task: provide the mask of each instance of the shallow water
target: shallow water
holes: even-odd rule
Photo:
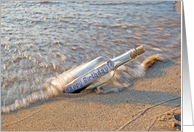
[[[37,100],[50,98],[46,92],[45,82],[49,79],[58,75],[69,69],[73,66],[81,64],[100,56],[107,56],[111,58],[138,46],[144,44],[147,51],[137,59],[125,65],[127,68],[133,68],[140,64],[147,58],[155,54],[160,54],[165,58],[179,57],[181,54],[181,14],[175,12],[174,2],[143,2],[145,1],[137,2],[133,1],[119,2],[110,2],[106,1],[100,2],[69,2],[65,1],[55,2],[44,2],[46,3],[36,2],[9,1],[11,2],[1,2],[1,107],[1,112],[8,112],[29,105]],[[125,73],[125,77],[129,83],[131,78]]]

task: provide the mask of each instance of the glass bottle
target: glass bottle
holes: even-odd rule
[[[79,92],[85,89],[92,89],[98,86],[100,86],[108,82],[115,74],[116,69],[120,66],[131,60],[136,58],[139,55],[145,52],[145,49],[143,45],[140,46],[132,49],[112,59],[109,59],[109,58],[105,56],[101,56],[85,64],[83,64],[79,66],[72,70],[70,70],[59,75],[59,76],[52,80],[51,85],[56,88],[56,89],[61,90],[66,93],[70,93]]]

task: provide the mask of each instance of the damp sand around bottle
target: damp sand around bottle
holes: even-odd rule
[[[107,56],[113,58],[131,49],[143,44],[148,52],[147,52],[134,61],[127,64],[119,70],[124,72],[117,77],[117,85],[120,86],[131,84],[131,80],[137,75],[142,75],[145,73],[137,68],[142,62],[153,55],[159,54],[165,59],[181,57],[181,15],[175,11],[174,2],[116,2],[69,2],[65,1],[55,2],[37,2],[9,1],[7,2],[1,2],[1,112],[5,113],[28,106],[33,103],[39,100],[44,100],[52,97],[56,95],[60,92],[53,88],[47,86],[51,78],[59,75],[76,66],[94,59],[99,56]]]

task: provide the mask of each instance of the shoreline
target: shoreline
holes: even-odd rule
[[[8,114],[1,114],[1,130],[4,131],[44,131],[83,131],[110,131],[114,130],[135,131],[172,131],[181,130],[181,90],[181,57],[180,57],[162,62],[156,62],[153,66],[149,68],[145,76],[142,78],[137,79],[133,81],[133,85],[120,91],[119,93],[101,94],[97,94],[93,92],[73,98],[62,96],[45,101],[41,101],[35,104],[30,105],[30,106]]]

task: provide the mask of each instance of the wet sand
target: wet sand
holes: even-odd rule
[[[30,106],[8,114],[1,114],[1,130],[4,131],[53,131],[108,131],[116,130],[131,131],[172,131],[181,130],[181,61],[181,57],[163,62],[156,62],[153,66],[149,68],[145,77],[133,81],[133,85],[124,89],[118,93],[102,94],[90,93],[72,97],[61,96],[57,98],[39,102]]]

